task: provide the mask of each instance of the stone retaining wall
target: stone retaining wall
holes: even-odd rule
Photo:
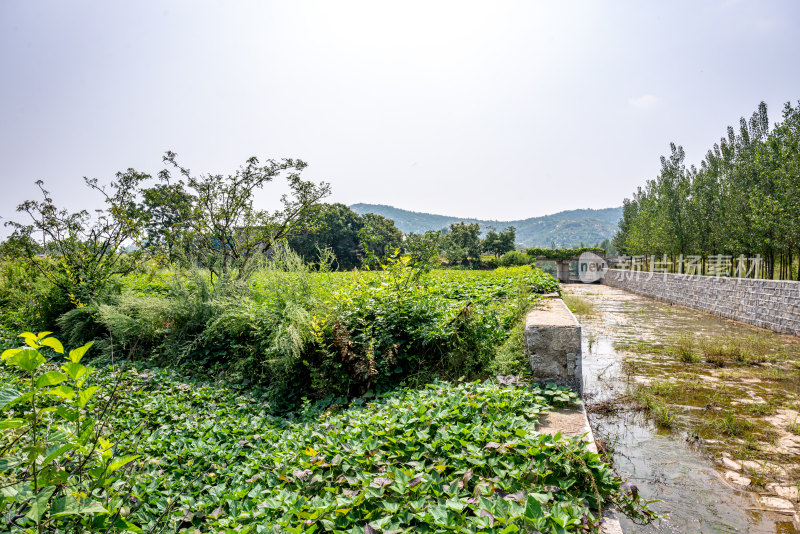
[[[579,394],[582,390],[581,327],[577,320],[560,298],[545,299],[541,307],[530,311],[526,317],[524,334],[525,344],[525,353],[529,360],[533,378],[541,382],[550,382],[571,387]]]
[[[800,282],[730,278],[627,271],[611,269],[604,276],[602,283],[638,294],[673,303],[787,334],[800,335]]]

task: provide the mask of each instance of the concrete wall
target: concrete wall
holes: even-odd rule
[[[525,352],[530,362],[533,378],[541,382],[553,382],[559,385],[567,385],[580,394],[582,385],[581,328],[577,320],[560,298],[546,299],[542,307],[530,311],[526,317],[524,336],[525,340]]]
[[[672,274],[626,271],[609,269],[601,283],[638,294],[677,304],[787,334],[800,335],[800,282],[745,279],[704,276],[691,276]]]

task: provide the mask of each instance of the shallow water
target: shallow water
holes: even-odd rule
[[[596,437],[612,447],[614,464],[623,477],[636,484],[645,500],[659,500],[650,506],[663,518],[642,528],[621,517],[624,532],[800,532],[793,509],[780,513],[762,499],[775,491],[766,489],[768,484],[797,485],[800,473],[800,437],[796,445],[784,428],[773,428],[769,422],[776,412],[792,414],[800,403],[796,362],[800,360],[800,338],[776,334],[729,320],[656,301],[607,286],[574,284],[566,287],[566,292],[591,302],[596,314],[578,317],[583,329],[583,380],[587,407],[623,397],[635,384],[665,383],[676,389],[668,402],[677,422],[668,429],[657,426],[641,410],[625,409],[611,413],[599,412],[588,415]],[[766,359],[764,363],[714,366],[705,362],[683,363],[672,355],[672,345],[681,335],[700,342],[704,339],[757,339],[757,352]],[[751,437],[719,434],[712,424],[728,413],[732,419],[753,421]],[[725,478],[733,473],[720,463],[723,454],[737,462],[750,459],[749,467],[732,472],[753,480],[749,485],[736,484]],[[768,405],[773,412],[756,416],[744,411],[750,402]],[[762,440],[754,452],[752,442]]]

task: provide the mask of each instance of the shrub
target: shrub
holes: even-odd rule
[[[3,491],[0,495],[0,517],[7,526],[29,532],[108,531],[139,530],[121,514],[130,486],[123,474],[139,456],[116,456],[114,444],[108,439],[113,437],[105,419],[114,395],[107,396],[104,407],[98,411],[91,406],[98,393],[98,386],[89,385],[88,378],[93,370],[80,363],[91,343],[70,351],[60,369],[48,364],[42,349],[63,353],[63,345],[46,331],[37,335],[30,333],[22,334],[28,347],[5,350],[1,358],[24,377],[21,391],[7,387],[0,390],[0,410],[8,414],[0,423],[0,445]]]
[[[499,265],[505,267],[515,266],[528,265],[536,260],[526,254],[516,251],[511,251],[506,253],[501,257],[499,261]]]

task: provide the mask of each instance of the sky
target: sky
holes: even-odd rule
[[[772,122],[778,121],[784,102],[800,100],[800,1],[501,1],[223,1],[50,2],[2,0],[0,4],[0,219],[26,221],[15,209],[19,203],[39,196],[34,182],[42,178],[57,204],[72,210],[101,208],[102,202],[82,184],[84,175],[108,183],[116,172],[131,168],[156,175],[165,150],[177,152],[179,163],[197,173],[230,174],[248,158],[301,158],[309,164],[303,177],[332,184],[330,202],[386,204],[415,211],[507,221],[572,209],[616,207],[640,185],[659,174],[659,159],[673,141],[686,147],[687,163],[698,163],[729,125],[752,113],[762,99],[768,104]],[[258,205],[274,209],[284,186],[270,183],[258,196]]]

